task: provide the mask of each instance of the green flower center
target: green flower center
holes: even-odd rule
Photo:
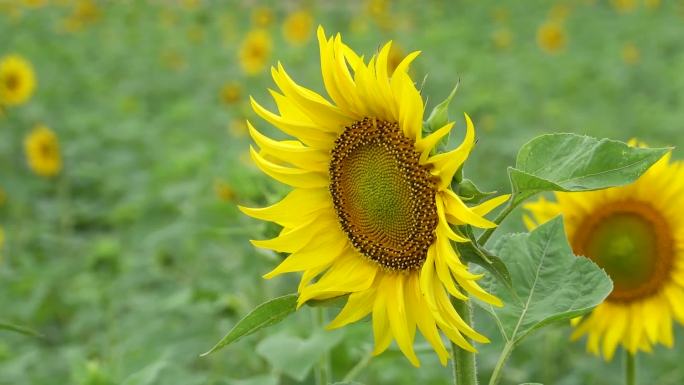
[[[575,253],[586,256],[605,269],[614,282],[614,289],[608,299],[615,302],[629,302],[656,294],[667,279],[672,267],[674,246],[671,231],[668,224],[659,212],[648,203],[633,201],[624,201],[603,206],[595,213],[587,217],[579,227],[573,239],[573,246]]]
[[[403,135],[397,123],[366,118],[347,127],[336,141],[331,156],[330,172],[333,203],[342,227],[354,247],[362,254],[386,268],[394,270],[407,270],[419,268],[426,258],[428,248],[435,241],[434,231],[438,222],[435,199],[436,187],[429,168],[419,164],[419,155],[414,148],[414,143]]]

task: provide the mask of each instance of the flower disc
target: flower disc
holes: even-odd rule
[[[335,209],[343,229],[352,243],[362,254],[386,268],[403,270],[419,268],[426,258],[427,250],[434,240],[434,231],[438,222],[435,200],[436,188],[428,167],[419,164],[419,154],[414,149],[413,143],[401,133],[398,124],[367,118],[348,126],[336,141],[332,153],[330,168],[331,183],[330,188]]]

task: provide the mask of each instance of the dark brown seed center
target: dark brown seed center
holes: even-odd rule
[[[347,126],[337,140],[331,154],[330,173],[331,182],[330,187],[335,209],[341,225],[353,246],[361,253],[385,268],[393,270],[411,270],[420,268],[425,260],[428,248],[435,240],[434,231],[438,222],[435,199],[436,185],[428,167],[419,163],[419,154],[414,147],[414,142],[403,135],[397,123],[367,118]]]

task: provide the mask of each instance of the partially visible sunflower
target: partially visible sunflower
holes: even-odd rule
[[[439,332],[459,346],[470,351],[476,350],[463,336],[482,343],[489,341],[469,326],[454,309],[449,297],[466,302],[469,294],[496,306],[502,305],[500,300],[483,290],[476,282],[481,276],[470,272],[450,242],[469,242],[466,238],[450,226],[468,224],[483,228],[496,226],[482,217],[509,198],[501,196],[469,208],[451,189],[452,178],[467,158],[475,143],[474,125],[466,114],[465,139],[455,150],[435,155],[434,148],[451,130],[454,124],[450,122],[426,137],[422,134],[424,102],[407,71],[419,52],[409,53],[390,76],[388,72],[389,43],[367,62],[342,42],[340,35],[328,38],[320,26],[318,32],[323,82],[332,102],[320,95],[295,83],[280,64],[271,72],[279,91],[271,91],[280,114],[269,111],[252,99],[252,106],[258,115],[294,139],[278,141],[263,135],[248,122],[250,134],[260,150],[251,149],[252,160],[267,175],[294,188],[283,200],[267,208],[240,208],[246,215],[280,224],[284,228],[276,238],[252,242],[255,246],[291,254],[264,278],[270,278],[288,272],[303,272],[299,286],[298,307],[313,299],[324,299],[349,294],[346,305],[328,327],[334,329],[359,320],[371,313],[375,340],[374,354],[381,354],[394,339],[412,365],[420,365],[413,347],[416,327],[433,347],[442,364],[446,364],[449,355]]]
[[[272,41],[269,33],[265,30],[258,29],[249,32],[242,43],[239,52],[240,65],[244,72],[249,75],[254,75],[261,72],[265,68],[266,64],[270,57],[272,49]]]
[[[34,92],[36,85],[36,81],[32,65],[25,59],[18,55],[9,55],[0,59],[0,106],[15,106],[20,105],[28,101]]]
[[[254,26],[261,28],[265,28],[270,26],[274,20],[274,13],[270,8],[265,6],[261,6],[254,9],[251,15],[251,19]]]
[[[58,139],[54,132],[44,125],[37,125],[28,135],[25,139],[24,144],[27,160],[30,167],[37,175],[48,177],[56,176],[61,171],[62,165],[61,157],[59,147]]]
[[[565,48],[567,41],[567,36],[562,23],[554,21],[548,21],[540,26],[537,31],[537,44],[542,50],[550,54],[555,54],[561,51]]]
[[[576,328],[572,336],[574,340],[588,334],[587,350],[610,360],[619,344],[632,354],[638,351],[650,352],[654,344],[673,345],[673,319],[684,324],[684,220],[679,209],[684,203],[684,164],[677,162],[670,163],[670,153],[654,165],[637,181],[631,185],[592,192],[570,193],[555,193],[555,203],[544,199],[524,205],[531,215],[524,218],[529,229],[560,214],[564,217],[567,235],[575,254],[590,258],[607,272],[614,282],[614,289],[607,299],[588,315],[575,322]]]
[[[283,23],[283,36],[287,42],[293,45],[301,45],[309,41],[312,33],[314,20],[312,14],[307,10],[303,9],[294,12],[288,15]]]

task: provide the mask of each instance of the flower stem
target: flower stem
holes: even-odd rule
[[[498,359],[494,369],[490,378],[489,385],[494,385],[498,384],[501,379],[502,371],[514,347],[514,343],[510,341],[507,341]]]
[[[476,366],[476,360],[475,353],[465,350],[461,348],[452,342],[451,347],[453,363],[453,377],[454,385],[478,385]],[[455,300],[453,303],[455,308],[459,314],[468,325],[473,326],[471,303],[470,301]],[[467,337],[465,337],[468,342],[471,343],[473,342]]]
[[[344,377],[342,381],[343,383],[352,382],[370,362],[373,356],[372,349],[369,349],[367,353],[357,363]]]
[[[625,371],[625,385],[636,385],[636,355],[625,350],[625,365],[624,363]]]
[[[328,385],[331,381],[331,377],[330,370],[331,372],[329,352],[326,352],[322,354],[315,368],[315,380],[317,385]],[[326,322],[326,309],[323,307],[316,307],[313,312],[314,326],[318,329],[322,329]]]

